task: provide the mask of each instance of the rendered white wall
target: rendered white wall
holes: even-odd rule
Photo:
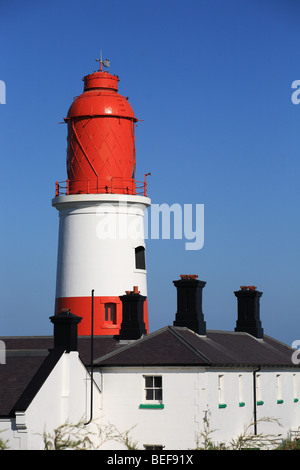
[[[253,369],[211,370],[187,368],[182,369],[166,368],[123,369],[105,368],[103,372],[103,418],[114,424],[123,432],[132,428],[131,434],[133,440],[138,442],[138,448],[142,449],[144,444],[164,445],[166,449],[194,449],[196,442],[196,437],[204,428],[204,419],[206,415],[211,431],[210,437],[214,443],[228,443],[243,433],[245,428],[253,422]],[[293,393],[293,374],[297,373],[297,381],[299,385],[299,372],[292,370],[273,370],[261,372],[264,404],[257,407],[257,419],[270,418],[279,420],[281,427],[276,422],[268,423],[263,420],[258,426],[258,432],[286,438],[291,429],[296,430],[300,424],[300,401],[295,403]],[[143,374],[161,374],[163,378],[163,397],[164,409],[139,409],[139,405],[143,402]],[[276,393],[276,377],[278,373],[282,374],[282,384],[283,404],[277,404]],[[218,376],[224,374],[224,407],[219,408]],[[241,398],[241,383],[244,392]],[[240,406],[242,397],[244,406]],[[251,425],[250,432],[255,431]]]
[[[265,416],[278,419],[281,426],[276,427],[278,434],[284,434],[290,429],[296,430],[300,425],[300,373],[295,369],[291,371],[287,369],[278,369],[275,371],[271,369],[270,370],[266,370],[261,373],[261,387],[262,389],[261,396],[263,404],[257,407],[257,416],[258,420],[264,418]],[[263,422],[258,424],[258,432],[268,433],[272,433],[272,424]],[[281,378],[281,397],[284,403],[277,403],[276,378],[279,374]],[[294,388],[294,374],[296,378],[296,391]],[[294,402],[294,398],[298,398],[299,402]],[[273,431],[275,428],[273,425]]]
[[[8,447],[11,450],[21,449],[26,450],[42,450],[44,446],[43,439],[43,433],[48,432],[52,434],[57,427],[67,422],[75,424],[83,420],[88,422],[90,414],[90,376],[80,360],[76,351],[64,354],[41,388],[33,401],[25,412],[21,414],[18,420],[22,426],[16,430],[15,420],[0,422],[0,429],[6,429],[6,433],[0,434],[3,440],[9,439]],[[94,420],[96,421],[99,417],[101,403],[100,390],[94,385],[93,393],[94,397]]]
[[[138,371],[133,370],[121,371],[105,370],[103,374],[103,419],[115,425],[122,432],[132,429],[130,433],[134,441],[138,441],[138,448],[142,450],[144,444],[164,445],[166,449],[187,448],[195,444],[195,420],[198,415],[198,403],[194,403],[195,393],[195,388],[198,394],[199,384],[199,374],[202,381],[202,375],[190,370],[183,370],[173,371],[168,369],[163,372],[163,379],[164,409],[140,409],[139,405],[145,403],[144,396],[144,385],[143,374],[153,375],[160,374],[160,370],[153,368],[146,368]],[[107,447],[113,448],[109,442]]]
[[[104,426],[109,423],[115,426],[121,434],[131,429],[130,437],[138,443],[138,448],[143,449],[144,444],[163,445],[166,450],[195,449],[197,436],[203,430],[204,424],[203,418],[207,417],[212,433],[210,437],[214,443],[228,443],[239,435],[253,420],[253,369],[205,369],[190,367],[180,368],[162,367],[145,368],[105,368],[94,372],[95,382],[100,385],[94,387],[93,431],[95,422]],[[75,352],[63,356],[54,369],[25,413],[17,416],[18,430],[14,420],[0,420],[0,430],[5,430],[0,436],[4,440],[9,439],[9,449],[43,449],[42,435],[44,431],[52,432],[55,428],[67,421],[75,424],[83,419],[88,421],[90,406],[90,377]],[[257,419],[267,418],[278,419],[282,427],[275,423],[258,422],[258,433],[287,436],[290,430],[297,430],[300,425],[300,401],[294,401],[300,394],[300,372],[296,369],[274,369],[260,371],[263,405],[257,406]],[[163,399],[164,409],[140,409],[139,405],[146,402],[144,398],[144,375],[163,375]],[[218,375],[224,375],[223,388],[223,396],[226,407],[219,408]],[[281,391],[283,403],[277,404],[276,379],[277,374],[281,374]],[[107,443],[102,447],[116,450],[123,447],[114,441]],[[239,406],[241,398],[245,406]],[[241,383],[244,392],[241,397]]]

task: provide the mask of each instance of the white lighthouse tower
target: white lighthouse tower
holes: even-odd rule
[[[127,291],[138,291],[143,296],[147,297],[144,227],[144,213],[150,202],[146,192],[146,177],[142,184],[135,180],[135,124],[137,120],[127,99],[118,93],[118,77],[102,70],[102,63],[100,60],[100,70],[84,77],[84,92],[74,100],[65,119],[68,125],[67,169],[68,179],[63,183],[56,183],[56,196],[51,203],[59,212],[59,234],[55,314],[68,309],[83,319],[78,327],[79,335],[89,335],[91,331],[91,303],[93,297],[93,317],[94,335],[114,335],[119,333],[122,320],[122,303],[119,297]],[[147,298],[144,307],[144,322],[148,332]]]

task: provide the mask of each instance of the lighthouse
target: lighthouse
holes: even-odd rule
[[[78,328],[79,335],[90,335],[92,322],[94,335],[119,335],[122,321],[122,296],[134,292],[146,298],[144,305],[144,323],[148,333],[147,280],[145,253],[144,215],[151,202],[147,196],[146,185],[146,174],[143,181],[139,182],[135,180],[136,166],[135,131],[137,119],[127,98],[118,93],[119,78],[103,69],[103,62],[100,58],[100,70],[83,77],[84,89],[82,94],[74,99],[64,120],[68,126],[67,149],[67,181],[56,182],[56,194],[51,204],[59,211],[59,229],[55,309],[55,315],[66,309],[82,318]]]

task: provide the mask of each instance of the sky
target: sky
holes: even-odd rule
[[[0,336],[43,335],[53,334],[49,318],[54,312],[58,232],[58,212],[50,205],[55,193],[55,181],[66,180],[66,126],[62,122],[74,98],[83,92],[82,77],[96,70],[101,49],[111,64],[110,72],[119,76],[119,92],[128,98],[139,121],[136,131],[137,178],[142,180],[145,173],[151,172],[148,182],[148,194],[153,204],[204,205],[204,246],[198,250],[186,250],[185,240],[148,239],[146,243],[148,294],[150,331],[172,324],[176,313],[176,290],[172,282],[182,274],[195,274],[206,283],[203,294],[203,311],[208,329],[234,331],[238,309],[234,292],[242,285],[255,285],[263,294],[261,301],[261,319],[264,333],[288,344],[300,339],[299,297],[300,105],[292,102],[293,82],[300,79],[299,30],[300,6],[296,0],[113,0],[53,0],[49,2],[33,0],[0,0],[0,36],[1,44],[0,79],[5,85],[5,103],[0,91],[1,219],[1,299]]]

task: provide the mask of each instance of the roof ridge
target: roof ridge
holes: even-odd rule
[[[177,329],[177,327],[171,326],[168,327],[173,336],[174,336],[183,344],[189,349],[196,355],[210,364],[211,364],[211,361],[203,354],[199,352],[199,350],[189,343],[186,339],[181,336]],[[188,328],[185,328],[185,329],[194,333],[193,331]]]
[[[129,340],[129,343],[118,349],[105,354],[95,359],[94,360],[94,364],[96,364],[116,355],[130,349],[138,344],[147,340],[160,334],[168,329],[168,325],[158,330],[147,335],[144,335],[140,338],[136,340]]]

